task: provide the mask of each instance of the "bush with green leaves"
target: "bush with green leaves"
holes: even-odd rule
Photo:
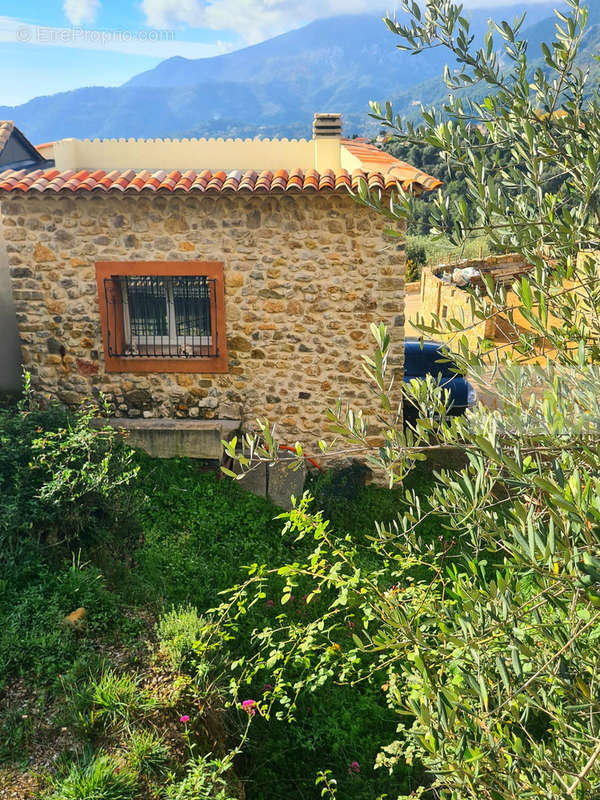
[[[211,621],[199,615],[197,608],[191,605],[177,607],[162,615],[156,627],[159,652],[166,656],[172,669],[187,672],[197,680],[206,680],[211,669],[211,662],[224,644],[219,636],[211,637],[215,627]]]
[[[506,288],[490,281],[464,295],[479,321],[503,312],[506,341],[491,350],[487,341],[470,350],[460,318],[420,326],[425,335],[445,335],[462,371],[496,396],[497,410],[480,404],[464,418],[448,416],[444,391],[429,381],[399,387],[391,378],[394,344],[384,326],[372,325],[376,353],[364,363],[379,401],[378,427],[385,429],[380,448],[373,451],[367,417],[340,404],[328,414],[338,451],[341,439],[389,475],[390,485],[400,484],[416,463],[438,449],[461,447],[467,462],[461,469],[439,469],[427,504],[409,488],[395,523],[377,526],[369,545],[374,562],[367,569],[355,541],[338,533],[304,501],[288,515],[288,532],[313,544],[311,555],[273,570],[256,565],[247,585],[235,589],[237,608],[250,604],[269,576],[279,575],[282,601],[310,582],[309,602],[327,597],[323,613],[304,621],[281,619],[254,631],[255,654],[242,665],[241,686],[269,671],[275,685],[262,713],[295,714],[298,696],[331,680],[353,686],[382,680],[389,706],[397,712],[398,734],[380,739],[379,767],[393,770],[420,761],[427,777],[415,794],[452,800],[515,800],[556,797],[584,800],[596,797],[600,780],[600,703],[597,678],[600,631],[600,347],[600,281],[596,256],[577,258],[579,251],[600,245],[600,103],[584,72],[574,64],[588,17],[582,2],[570,0],[558,16],[556,35],[533,64],[520,33],[523,20],[492,26],[482,48],[473,51],[468,18],[453,0],[403,1],[410,20],[385,20],[405,48],[416,53],[430,47],[446,47],[457,66],[445,74],[450,90],[486,83],[490,94],[481,102],[454,94],[440,113],[423,110],[423,126],[406,128],[391,108],[373,107],[373,114],[405,141],[428,142],[465,178],[466,196],[450,204],[441,193],[435,202],[436,226],[459,243],[473,233],[486,234],[497,246],[520,253],[533,267],[511,287],[517,300],[508,303]],[[394,221],[410,217],[415,199],[399,190],[390,204],[362,184],[359,199]],[[248,443],[255,457],[272,460],[277,440],[265,421],[260,438]],[[422,412],[415,422],[404,428],[397,412],[405,394]],[[419,536],[419,526],[435,512],[443,518],[443,531],[434,539]],[[563,181],[550,187],[546,171],[560,162]],[[543,339],[550,357],[528,361]],[[497,146],[509,147],[510,159],[497,159]],[[337,648],[350,622],[351,644]]]
[[[228,780],[232,765],[231,758],[220,759],[199,756],[190,760],[186,767],[187,774],[180,780],[174,780],[165,787],[165,800],[198,800],[203,797],[212,800],[236,800],[235,794],[228,789]]]
[[[101,410],[92,403],[73,414],[56,407],[41,410],[28,394],[16,410],[0,409],[0,529],[1,560],[13,558],[23,540],[45,541],[50,537],[53,543],[97,535],[100,529],[110,527],[119,516],[126,517],[131,510],[131,494],[128,488],[138,472],[132,463],[132,452],[125,446],[122,436],[110,426],[93,422],[100,419]]]

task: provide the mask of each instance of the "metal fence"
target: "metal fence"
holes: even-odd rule
[[[104,279],[104,287],[107,311],[108,345],[109,355],[119,357],[182,358],[214,357],[218,355],[218,341],[216,321],[216,301],[215,280],[202,276],[122,276]]]

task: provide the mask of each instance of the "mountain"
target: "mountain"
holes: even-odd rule
[[[376,131],[376,123],[368,118],[368,100],[395,99],[397,110],[407,114],[415,111],[415,103],[432,101],[444,95],[441,73],[448,54],[440,47],[415,57],[394,47],[397,41],[382,22],[379,14],[341,15],[318,21],[256,45],[216,57],[200,59],[171,58],[134,77],[121,87],[89,87],[34,99],[17,107],[0,107],[0,118],[13,119],[32,141],[43,141],[70,136],[79,137],[251,136],[260,135],[310,136],[312,116],[315,111],[334,111],[343,113],[346,134]],[[510,20],[527,9],[527,21],[534,39],[549,26],[553,35],[552,9],[555,2],[525,5],[521,2],[498,8],[472,9],[472,29],[478,41],[487,29],[489,17]]]

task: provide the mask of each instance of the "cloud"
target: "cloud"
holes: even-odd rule
[[[182,24],[192,27],[206,27],[205,3],[201,0],[142,0],[141,6],[146,18],[146,23],[150,26],[156,28],[171,28]]]
[[[388,0],[142,0],[141,5],[148,25],[158,28],[174,28],[185,26],[235,32],[243,42],[250,44],[267,39],[317,19],[343,14],[362,13],[383,14],[390,4]],[[472,7],[479,5],[493,6],[511,5],[512,0],[465,0],[465,6]],[[549,2],[547,0],[523,0],[527,3]],[[390,5],[401,5],[398,0]]]
[[[142,0],[141,6],[149,26],[160,28],[177,27],[183,25],[236,32],[245,43],[254,43],[303,25],[315,19],[345,13],[374,12],[374,0]],[[382,11],[386,3],[382,1]]]
[[[90,24],[94,22],[100,7],[100,0],[64,0],[63,5],[63,9],[68,20],[72,25],[76,26],[84,24]]]
[[[220,55],[233,49],[233,45],[229,42],[220,40],[210,44],[182,40],[178,39],[175,31],[143,28],[137,29],[90,29],[77,26],[70,28],[31,25],[15,18],[0,16],[0,42],[18,43],[26,45],[56,46],[87,50],[97,50],[139,55],[162,59],[178,55],[190,58],[201,58]]]

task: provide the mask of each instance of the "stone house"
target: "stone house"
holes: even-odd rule
[[[361,180],[383,197],[399,185],[417,192],[434,189],[440,182],[364,142],[343,139],[340,115],[316,115],[312,140],[61,140],[42,148],[52,167],[0,170],[1,219],[24,363],[37,395],[74,405],[101,391],[113,402],[116,416],[132,427],[211,430],[215,444],[227,428],[251,428],[256,417],[277,421],[282,441],[320,437],[326,429],[324,411],[339,397],[363,409],[371,403],[359,356],[372,350],[369,323],[383,321],[392,328],[396,361],[402,363],[404,327],[404,248],[384,234],[389,222],[352,198]]]

